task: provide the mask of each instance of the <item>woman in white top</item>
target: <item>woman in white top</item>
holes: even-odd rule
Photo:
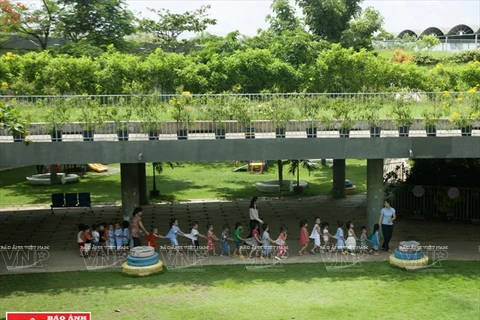
[[[249,209],[250,223],[250,229],[253,230],[254,228],[255,223],[259,223],[259,225],[263,225],[264,221],[259,218],[258,210],[256,206],[256,205],[258,202],[258,197],[253,197],[251,200]]]
[[[384,200],[384,208],[381,209],[381,213],[379,219],[379,225],[381,225],[384,241],[382,247],[383,250],[390,252],[389,243],[392,237],[393,231],[393,222],[396,218],[396,213],[395,209],[390,206],[391,204],[389,200]]]

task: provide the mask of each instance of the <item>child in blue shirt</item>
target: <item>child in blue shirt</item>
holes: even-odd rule
[[[171,229],[165,237],[166,238],[170,239],[171,245],[175,247],[179,245],[178,244],[177,235],[180,235],[185,236],[185,235],[180,229],[178,226],[178,221],[176,218],[172,218],[170,224]]]
[[[372,243],[374,252],[374,255],[378,256],[379,255],[378,251],[379,241],[379,224],[375,224],[373,230],[373,232],[371,236],[370,241]],[[371,251],[370,252],[371,254]]]

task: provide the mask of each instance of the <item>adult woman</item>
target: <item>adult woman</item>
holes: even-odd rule
[[[145,228],[142,223],[141,218],[143,211],[144,210],[140,207],[136,207],[138,208],[135,208],[133,213],[133,217],[130,224],[130,234],[133,240],[133,246],[136,247],[141,245],[139,237],[139,231],[141,228],[143,232],[147,235],[149,235],[149,233]]]
[[[250,230],[253,230],[256,223],[259,223],[259,225],[263,225],[264,221],[259,218],[258,211],[256,205],[258,201],[258,197],[253,197],[251,200],[249,209],[250,223]]]
[[[393,231],[393,222],[396,218],[396,213],[395,209],[391,207],[391,204],[389,200],[384,200],[384,208],[381,209],[381,213],[379,219],[379,224],[381,227],[384,239],[383,246],[382,244],[382,249],[390,253],[389,243],[392,237]]]

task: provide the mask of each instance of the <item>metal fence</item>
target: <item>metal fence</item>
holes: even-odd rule
[[[430,219],[444,219],[448,220],[452,219],[461,220],[465,220],[480,219],[480,189],[464,188],[433,186],[418,186],[402,184],[397,184],[393,190],[393,205],[400,216],[429,218]]]
[[[380,127],[382,137],[399,136],[398,126],[403,116],[412,119],[407,136],[426,136],[426,120],[434,120],[436,128],[435,136],[456,136],[461,134],[461,127],[454,123],[461,117],[470,117],[470,135],[480,135],[480,118],[472,110],[480,108],[480,92],[473,88],[468,92],[399,92],[347,94],[335,93],[317,94],[313,93],[217,94],[194,94],[186,93],[174,95],[157,94],[147,95],[45,96],[0,96],[0,101],[17,108],[29,124],[29,139],[33,141],[60,141],[58,135],[61,130],[61,141],[93,140],[102,141],[128,140],[132,140],[181,139],[212,139],[338,137],[371,137],[371,127]],[[0,130],[0,142],[12,142],[14,138],[9,130]]]

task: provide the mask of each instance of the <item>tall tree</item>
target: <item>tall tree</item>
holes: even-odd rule
[[[356,51],[362,48],[369,49],[373,49],[372,43],[373,35],[381,29],[384,20],[379,11],[371,7],[367,7],[357,18],[350,21],[347,29],[342,32],[342,37],[341,42],[344,47],[353,47]]]
[[[179,36],[185,32],[193,32],[197,33],[205,31],[209,25],[216,25],[217,20],[209,17],[207,11],[211,7],[208,5],[202,6],[198,9],[193,11],[188,11],[179,14],[170,12],[170,10],[164,9],[157,10],[150,8],[147,9],[158,16],[156,20],[144,18],[139,20],[139,26],[141,31],[155,36],[157,42],[174,47],[179,44]]]
[[[295,0],[305,15],[306,23],[311,31],[323,39],[332,42],[340,42],[344,31],[349,28],[349,23],[351,19],[357,17],[361,11],[361,7],[358,5],[364,0]]]
[[[125,0],[61,0],[65,7],[60,17],[60,22],[58,30],[65,38],[77,43],[83,39],[90,43],[97,46],[108,45],[112,44],[116,47],[124,45],[124,36],[134,33],[135,29],[133,24],[134,20],[133,14],[127,9]]]
[[[61,9],[57,0],[41,0],[40,6],[30,5],[25,5],[19,2],[12,2],[9,0],[0,0],[0,33],[13,33],[30,40],[43,50],[47,49],[50,36],[53,32],[58,19],[58,15]]]
[[[295,16],[296,11],[294,7],[289,4],[289,0],[274,0],[271,6],[272,12],[273,10],[273,15],[267,15],[266,20],[270,25],[268,30],[277,35],[281,35],[283,31],[295,31],[301,27],[301,23],[299,18]]]

